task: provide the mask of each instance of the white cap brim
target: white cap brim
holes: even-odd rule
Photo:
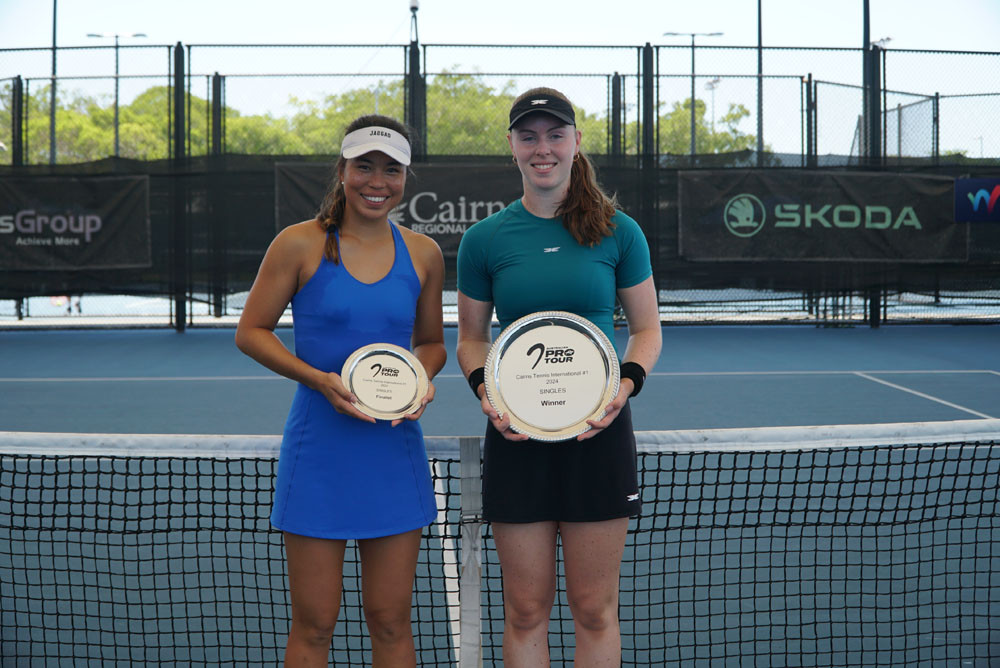
[[[380,152],[407,167],[411,162],[410,145],[408,140],[401,134],[388,128],[377,126],[369,126],[347,134],[342,142],[341,155],[348,159],[355,158],[374,151]]]

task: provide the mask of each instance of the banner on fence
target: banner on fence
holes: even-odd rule
[[[520,174],[515,166],[493,165],[447,165],[418,165],[415,176],[409,176],[403,200],[391,213],[390,220],[434,238],[446,257],[455,257],[464,230],[479,220],[500,210],[520,196],[521,190]],[[314,217],[329,185],[332,170],[329,165],[313,163],[280,163],[275,166],[276,223],[277,229]]]
[[[680,172],[679,177],[679,243],[681,256],[690,260],[894,261],[898,262],[963,261],[968,258],[968,226],[954,222],[953,178],[879,173],[834,173],[799,171],[724,171]]]
[[[8,270],[77,270],[139,268],[151,266],[149,203],[149,176],[109,177],[80,177],[0,178],[0,266]]]
[[[955,220],[961,222],[1000,222],[1000,179],[961,179],[955,179]]]

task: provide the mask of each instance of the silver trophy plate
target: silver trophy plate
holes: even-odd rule
[[[409,351],[396,345],[385,343],[376,343],[361,347],[349,356],[343,365],[341,376],[346,388],[358,398],[355,407],[361,412],[377,419],[392,420],[400,418],[417,410],[428,391],[428,380],[425,369],[416,357]]]
[[[605,414],[605,407],[617,395],[620,379],[618,358],[608,337],[595,325],[586,319],[568,312],[548,311],[526,315],[508,326],[492,344],[485,365],[485,382],[487,397],[499,414],[509,416],[511,428],[541,441],[558,441],[570,439],[591,429],[586,420],[600,420]]]

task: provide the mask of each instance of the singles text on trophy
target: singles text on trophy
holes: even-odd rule
[[[599,420],[605,414],[604,407],[618,394],[619,368],[617,356],[607,336],[590,321],[571,313],[559,311],[546,311],[527,315],[513,323],[503,331],[491,347],[485,367],[485,382],[488,399],[499,413],[509,415],[512,428],[537,440],[554,441],[570,439],[590,429],[587,420]]]
[[[410,351],[396,345],[385,343],[376,343],[358,348],[345,362],[341,374],[344,385],[359,399],[355,405],[359,411],[376,419],[393,420],[417,411],[428,390],[428,379],[422,364]]]

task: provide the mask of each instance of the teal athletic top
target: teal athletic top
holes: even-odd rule
[[[463,236],[458,250],[458,289],[469,298],[493,303],[502,329],[519,318],[534,312],[556,310],[568,311],[592,321],[614,342],[614,310],[617,290],[635,286],[652,275],[648,244],[637,222],[618,210],[611,219],[615,226],[611,236],[605,237],[595,246],[580,245],[564,226],[561,218],[540,218],[528,212],[519,199],[502,210],[472,225]]]

